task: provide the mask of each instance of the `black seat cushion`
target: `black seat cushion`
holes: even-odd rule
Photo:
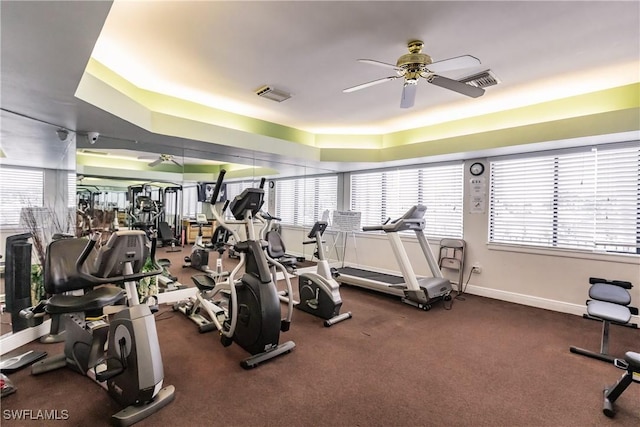
[[[82,278],[78,273],[76,266],[76,262],[89,241],[84,238],[72,238],[52,241],[47,248],[44,270],[44,286],[47,293],[53,295],[69,291],[91,288],[93,284]],[[93,265],[96,258],[96,251],[94,248],[84,265]]]
[[[50,314],[58,314],[80,312],[96,310],[110,305],[114,305],[126,297],[125,291],[119,287],[111,286],[101,286],[83,295],[79,296],[59,294],[54,296],[49,299],[45,308],[46,312]]]

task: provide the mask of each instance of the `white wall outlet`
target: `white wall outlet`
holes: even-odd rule
[[[482,267],[480,263],[479,262],[475,262],[472,266],[472,272],[477,274],[481,274],[482,270]]]

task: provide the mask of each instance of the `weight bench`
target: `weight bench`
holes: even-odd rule
[[[612,418],[615,414],[614,403],[617,399],[633,381],[640,382],[640,353],[632,352],[630,351],[625,354],[625,359],[614,359],[614,365],[619,368],[627,370],[622,377],[612,386],[604,389],[604,394],[603,413],[608,417]],[[638,375],[637,379],[634,379],[634,375]]]
[[[630,324],[631,314],[638,314],[637,308],[628,306],[631,302],[631,296],[627,289],[632,289],[632,283],[624,281],[609,280],[597,278],[590,278],[589,281],[591,285],[588,296],[592,299],[586,301],[587,314],[582,317],[603,322],[602,331],[601,344],[599,353],[573,346],[569,347],[571,352],[604,361],[609,362],[614,362],[615,358],[608,353],[609,335],[609,328],[612,323],[617,325],[626,326],[637,328],[637,324]]]
[[[178,252],[182,250],[179,246],[180,243],[177,237],[174,236],[169,225],[166,221],[162,221],[158,223],[158,241],[160,241],[163,246],[170,246],[170,249],[167,250],[167,252]]]

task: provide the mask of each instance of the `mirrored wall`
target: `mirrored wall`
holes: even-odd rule
[[[33,285],[41,273],[40,266],[44,259],[46,247],[55,234],[73,234],[75,227],[76,158],[76,138],[74,134],[51,124],[3,111],[1,113],[0,178],[0,251],[2,265],[0,277],[0,294],[4,298],[3,303],[7,302],[6,272],[7,250],[7,237],[30,233],[28,242],[32,244],[31,254],[24,254],[31,259],[31,272],[25,272],[26,280],[32,280],[18,291],[14,285],[9,292],[13,298],[36,299],[41,298],[42,288]],[[10,313],[3,313],[0,331],[3,338],[16,328],[17,319],[12,317]]]

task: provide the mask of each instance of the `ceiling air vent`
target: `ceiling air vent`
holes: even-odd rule
[[[460,82],[468,84],[472,86],[480,88],[484,88],[496,85],[500,82],[498,78],[493,74],[491,70],[486,70],[481,72],[458,80]]]
[[[277,102],[281,102],[291,97],[291,95],[283,91],[281,91],[266,85],[254,91],[258,96],[272,100]]]

